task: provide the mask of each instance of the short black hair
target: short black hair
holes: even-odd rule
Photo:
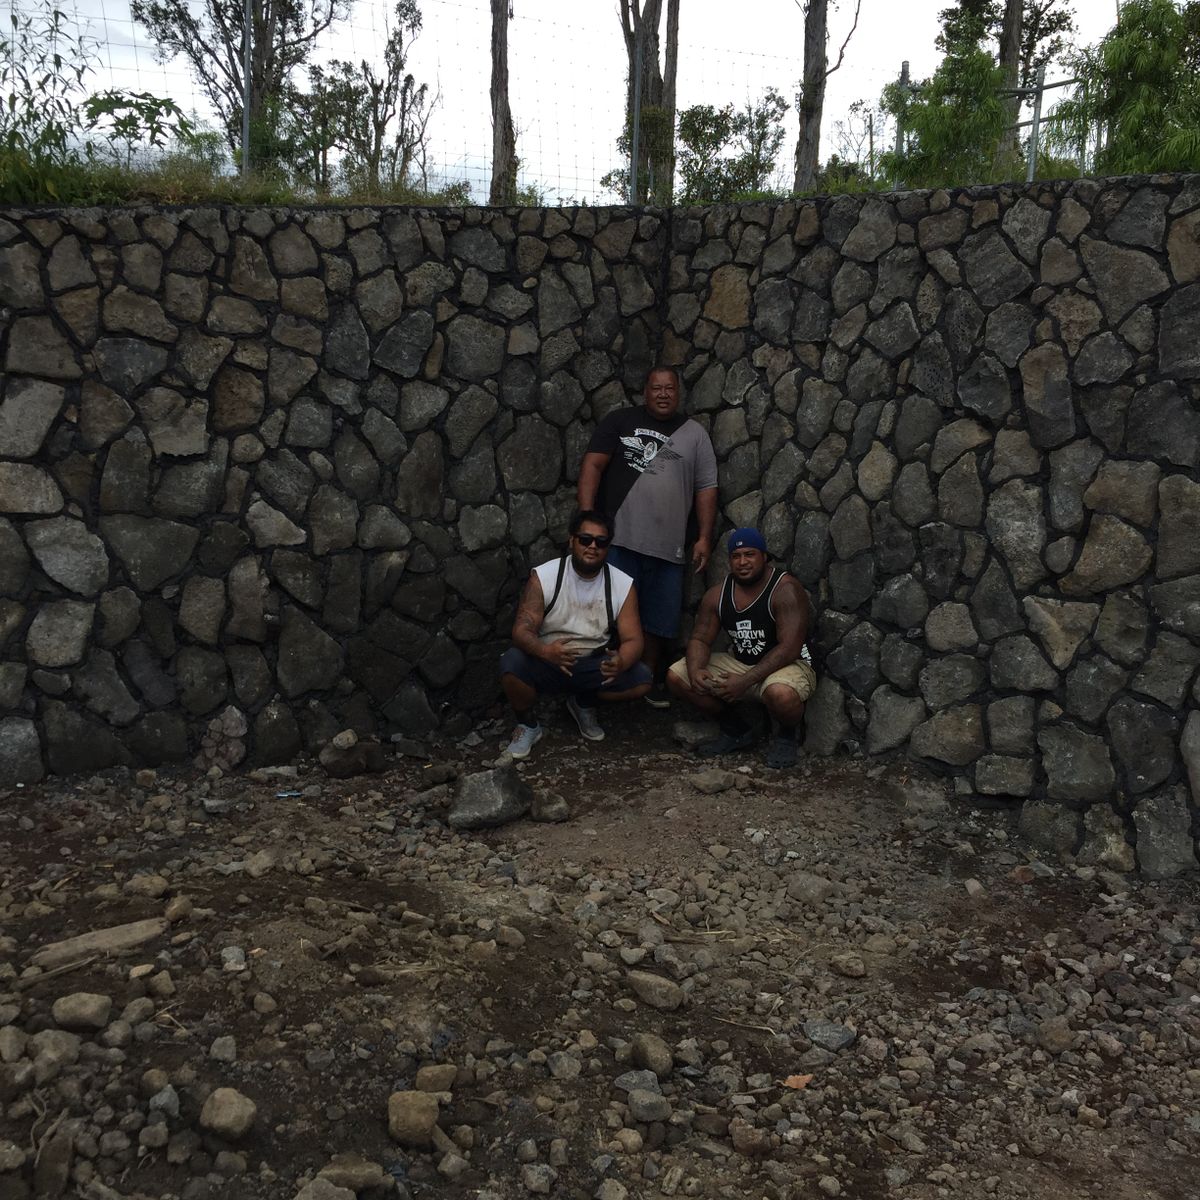
[[[569,523],[568,531],[571,536],[576,535],[584,523],[591,523],[603,525],[607,536],[612,536],[613,530],[613,524],[611,518],[603,512],[593,509],[577,510],[572,516]]]
[[[675,367],[663,364],[657,364],[648,371],[645,377],[643,388],[648,385],[651,378],[654,374],[661,373],[668,373],[673,376],[677,388],[682,390],[682,381],[679,372]]]

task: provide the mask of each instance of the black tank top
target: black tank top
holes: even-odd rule
[[[728,575],[723,586],[718,609],[719,622],[730,639],[732,655],[740,662],[750,666],[756,665],[767,651],[777,644],[777,624],[771,610],[771,600],[774,590],[787,573],[772,567],[773,575],[757,598],[745,609],[738,609],[733,598],[734,576]]]

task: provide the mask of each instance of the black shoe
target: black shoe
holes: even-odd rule
[[[739,734],[732,734],[723,732],[715,738],[700,744],[695,752],[702,757],[716,757],[744,750],[752,746],[756,740],[756,735],[752,729]]]
[[[646,703],[655,708],[662,710],[669,709],[670,705],[670,694],[664,684],[657,684],[652,687],[651,691],[646,694],[645,699]]]
[[[767,752],[765,764],[768,768],[782,770],[796,766],[797,756],[797,747],[794,733],[778,734],[772,740]]]

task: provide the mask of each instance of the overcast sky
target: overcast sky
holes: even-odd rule
[[[510,30],[510,94],[517,130],[522,182],[538,182],[553,198],[613,202],[598,180],[618,162],[614,143],[622,125],[626,64],[616,0],[514,0]],[[796,0],[681,0],[678,105],[745,103],[771,85],[792,101],[801,69],[803,16]],[[440,93],[439,108],[431,124],[430,168],[438,179],[469,179],[475,199],[486,200],[490,158],[489,74],[490,14],[489,0],[419,0],[425,24],[409,58],[410,71]],[[929,75],[936,67],[937,14],[950,0],[862,0],[860,20],[841,69],[830,77],[823,129],[822,160],[837,146],[838,122],[846,123],[848,106],[860,98],[876,102],[885,84],[898,76],[902,59],[909,59],[914,79]],[[102,43],[103,72],[93,87],[130,87],[169,95],[187,109],[208,117],[203,98],[182,61],[160,65],[144,32],[131,23],[128,0],[77,0],[79,13],[92,21],[92,32]],[[391,5],[382,0],[356,0],[349,22],[324,42],[318,57],[376,58],[383,43]],[[1073,0],[1081,45],[1096,42],[1115,21],[1115,0]],[[830,5],[830,61],[853,22],[854,0],[838,0]],[[779,179],[788,179],[796,126],[795,114],[790,111]]]

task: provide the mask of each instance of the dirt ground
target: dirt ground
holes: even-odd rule
[[[564,797],[571,819],[455,834],[444,822],[458,776],[490,767],[506,737],[497,732],[475,747],[431,744],[427,757],[396,757],[384,774],[335,782],[315,767],[218,777],[185,770],[54,781],[0,797],[0,1200],[39,1196],[247,1197],[514,1196],[888,1197],[1088,1197],[1191,1200],[1200,1156],[1200,988],[1195,881],[1152,884],[1039,858],[1017,837],[1014,812],[957,804],[944,784],[904,765],[804,759],[793,772],[768,773],[753,750],[711,769],[672,740],[673,715],[632,708],[607,716],[608,740],[585,744],[561,714],[520,773],[535,792]],[[170,926],[137,948],[40,971],[29,959],[49,942],[166,913]],[[417,1089],[438,1095],[437,1127],[417,1146],[389,1132],[389,1096]],[[74,1059],[45,1036],[64,1025],[54,1001],[81,993],[113,1000],[101,1021],[66,1023],[79,1040]],[[239,1137],[201,1117],[215,1088],[233,1088],[256,1105],[252,1127]],[[337,1154],[362,1156],[362,1170],[313,1179]],[[650,1037],[666,1043],[668,1065],[646,1077]],[[419,1071],[438,1063],[455,1067],[433,1089]],[[665,982],[646,995],[634,983],[639,971]]]

